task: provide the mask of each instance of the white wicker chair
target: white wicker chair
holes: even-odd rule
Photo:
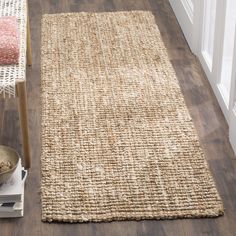
[[[27,106],[26,83],[26,56],[27,58],[27,64],[30,65],[32,64],[29,24],[27,9],[27,0],[0,0],[0,16],[16,16],[18,20],[19,24],[20,36],[20,57],[18,65],[0,66],[0,93],[4,98],[9,97],[18,97],[18,107],[21,127],[24,156],[24,164],[25,168],[30,168],[30,155],[29,140],[28,129]]]

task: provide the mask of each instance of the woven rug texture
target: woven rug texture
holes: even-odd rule
[[[74,222],[124,220],[189,218],[196,217],[215,217],[223,214],[223,206],[201,148],[195,128],[188,111],[177,79],[166,50],[154,17],[151,12],[130,11],[128,12],[76,13],[44,15],[42,21],[42,49],[41,53],[42,79],[42,142],[41,173],[42,221],[53,221]]]

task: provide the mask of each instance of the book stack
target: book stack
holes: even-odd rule
[[[22,217],[24,213],[24,185],[27,174],[27,171],[22,167],[21,160],[19,160],[18,165],[16,169],[12,175],[10,179],[1,185],[0,186],[0,218]]]

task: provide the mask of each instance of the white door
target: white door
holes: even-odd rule
[[[198,57],[206,74],[226,119],[229,125],[229,131],[230,141],[236,153],[236,70],[236,36],[235,32],[236,20],[236,0],[182,0],[178,1],[174,0],[169,0],[189,45],[192,50]]]

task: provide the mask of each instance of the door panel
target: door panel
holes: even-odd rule
[[[215,32],[215,27],[216,7],[216,0],[205,0],[204,3],[204,10],[203,19],[202,34],[201,53],[204,61],[208,70],[210,74],[212,70],[212,68],[213,55]]]
[[[224,101],[227,107],[229,107],[230,90],[231,84],[232,71],[234,46],[235,31],[236,15],[236,1],[234,0],[229,0],[227,1],[226,12],[225,23],[224,32],[223,47],[222,64],[221,73],[219,82],[218,87],[219,88],[224,99]]]

